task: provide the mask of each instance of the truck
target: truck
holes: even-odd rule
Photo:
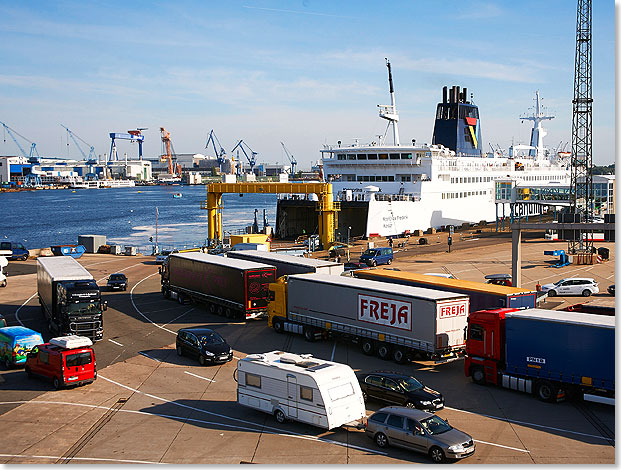
[[[354,271],[354,277],[402,285],[420,287],[468,295],[470,299],[470,311],[499,308],[535,308],[538,301],[542,300],[535,291],[529,289],[497,285],[458,279],[453,279],[430,275],[417,274],[408,272],[385,269],[370,269]]]
[[[235,373],[237,382],[237,402],[241,405],[271,414],[281,424],[287,420],[298,421],[331,430],[348,423],[359,423],[367,416],[362,392],[354,371],[347,365],[315,358],[310,354],[295,354],[279,351],[249,355],[238,361]]]
[[[37,262],[37,277],[38,297],[42,312],[47,320],[50,331],[62,335],[78,335],[87,337],[94,341],[103,340],[103,312],[106,308],[106,302],[102,300],[100,289],[90,273],[73,257],[38,257]]]
[[[227,258],[242,259],[267,264],[276,267],[276,276],[279,277],[285,275],[311,273],[318,273],[336,275],[342,274],[344,270],[344,264],[312,258],[308,258],[273,252],[250,250],[243,251],[231,251],[226,254]]]
[[[191,301],[204,303],[210,312],[230,318],[249,319],[263,317],[267,314],[268,286],[276,280],[276,268],[270,265],[212,255],[199,252],[171,253],[167,260],[160,268],[162,293],[165,298],[176,300],[180,303]]]
[[[12,255],[12,251],[6,250],[0,250],[0,287],[7,287],[7,272],[6,270],[8,266],[8,258]]]
[[[615,317],[583,313],[537,309],[520,310],[503,308],[473,312],[468,319],[465,365],[465,374],[478,384],[491,384],[533,394],[543,401],[554,402],[563,400],[568,392],[574,395],[583,394],[583,399],[605,403],[614,404],[615,354]]]
[[[458,358],[465,350],[464,335],[469,308],[468,297],[463,294],[448,293],[429,289],[392,285],[376,281],[310,273],[280,277],[276,283],[270,285],[270,301],[268,305],[268,325],[279,333],[286,332],[302,334],[307,341],[314,341],[322,338],[340,337],[359,345],[366,356],[375,354],[383,359],[391,359],[398,363],[407,362],[417,355],[440,362]]]

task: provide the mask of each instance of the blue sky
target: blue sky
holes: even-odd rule
[[[391,59],[402,141],[431,142],[435,109],[445,85],[466,87],[480,110],[484,151],[492,144],[506,149],[512,143],[529,143],[531,122],[521,123],[519,116],[530,113],[536,89],[540,91],[544,106],[557,117],[544,123],[549,133],[544,142],[551,148],[565,142],[570,151],[575,48],[576,2],[565,0],[480,1],[426,0],[401,1],[233,0],[226,1],[132,2],[3,2],[3,20],[0,26],[0,120],[36,144],[41,155],[81,156],[60,124],[64,124],[102,154],[110,151],[109,134],[145,126],[145,156],[161,154],[160,126],[170,131],[176,153],[203,153],[211,128],[229,152],[241,138],[258,154],[258,161],[286,162],[281,140],[298,161],[298,168],[307,168],[319,158],[323,144],[350,143],[356,138],[367,143],[386,131],[386,122],[377,116],[377,104],[390,104],[385,57]],[[611,1],[593,0],[593,159],[596,164],[614,163],[615,4]],[[0,142],[0,155],[18,155],[18,149],[7,134]],[[118,148],[120,154],[138,155],[136,146],[122,141]]]

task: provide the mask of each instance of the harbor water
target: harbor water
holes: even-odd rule
[[[201,202],[206,200],[206,190],[204,185],[186,186],[140,186],[129,188],[45,190],[0,193],[0,205],[2,212],[0,231],[0,240],[22,242],[29,250],[63,244],[76,244],[80,235],[94,234],[107,236],[107,244],[135,246],[142,253],[151,254],[156,236],[156,206],[158,211],[157,230],[158,246],[162,249],[191,247],[205,244],[207,236],[207,211],[200,208]],[[253,224],[256,208],[259,228],[263,228],[263,212],[265,208],[268,224],[274,226],[277,200],[275,194],[224,194],[223,199],[223,228],[225,232],[236,233]],[[181,197],[172,197],[177,193],[181,193]]]

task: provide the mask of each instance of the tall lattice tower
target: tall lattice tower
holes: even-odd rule
[[[592,20],[592,0],[578,0],[577,15],[573,113],[572,134],[571,171],[571,204],[570,213],[575,214],[574,221],[592,222],[593,210],[592,153],[592,66],[591,60],[592,50],[591,24]],[[579,231],[573,241],[569,242],[568,253],[585,252],[591,252],[593,247],[592,232],[586,235],[583,231]],[[582,240],[585,234],[587,239]]]

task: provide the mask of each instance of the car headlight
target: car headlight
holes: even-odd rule
[[[214,356],[214,353],[213,353],[209,351],[205,351],[205,355],[210,356]]]
[[[453,445],[448,447],[448,450],[454,452],[460,452],[464,451],[464,449],[462,444],[457,444],[459,445]]]
[[[430,401],[424,400],[426,401],[420,401],[421,406],[422,405],[426,405],[425,406],[431,405],[432,402]]]

